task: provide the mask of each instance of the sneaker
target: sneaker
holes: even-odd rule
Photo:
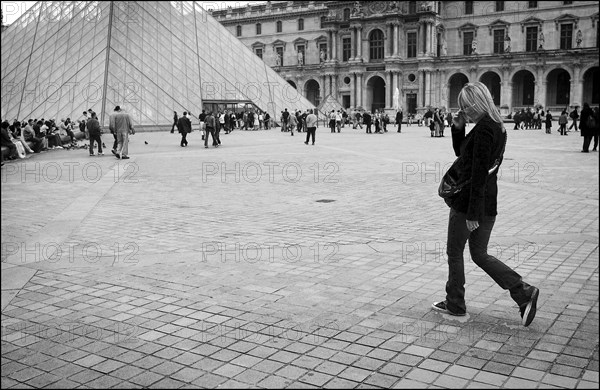
[[[526,327],[529,326],[535,317],[536,313],[538,296],[539,296],[539,289],[535,287],[534,288],[530,301],[520,307],[520,312],[522,320],[522,324]]]
[[[303,142],[307,145],[308,145],[308,142]]]
[[[432,308],[438,311],[454,316],[464,316],[467,314],[465,313],[455,313],[451,311],[447,308],[446,301],[442,301],[440,302],[435,302],[432,304]]]
[[[130,157],[126,156],[121,156],[121,159],[130,159]]]
[[[102,156],[105,154],[101,152],[97,154],[99,155],[97,156]]]
[[[91,156],[95,156],[94,153],[90,153],[89,155]]]

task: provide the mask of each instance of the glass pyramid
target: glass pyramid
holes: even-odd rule
[[[313,108],[312,104],[236,38],[196,2],[114,2],[92,1],[70,2],[53,1],[37,3],[1,34],[1,118],[5,120],[37,118],[70,118],[75,121],[89,108],[97,112],[102,125],[107,126],[110,114],[118,104],[132,116],[135,125],[168,125],[172,123],[173,112],[191,111],[196,117],[204,107],[217,107],[211,103],[234,107],[231,103],[248,104],[270,113],[272,118],[279,118],[280,111]]]

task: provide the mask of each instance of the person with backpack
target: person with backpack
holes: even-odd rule
[[[573,121],[569,129],[570,131],[574,126],[576,133],[578,130],[577,119],[579,119],[579,115],[576,107],[569,115],[570,117]]]
[[[559,127],[559,131],[561,135],[568,135],[566,125],[567,127],[568,119],[567,112],[564,110],[563,110],[560,116],[558,121]]]
[[[594,114],[588,103],[584,103],[583,108],[581,112],[581,120],[579,126],[581,131],[581,135],[584,139],[582,153],[589,153],[589,147],[594,134],[594,130],[596,125]]]

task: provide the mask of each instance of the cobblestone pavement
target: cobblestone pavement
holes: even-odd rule
[[[188,136],[189,147],[180,148],[177,133],[137,133],[130,144],[131,160],[119,161],[110,155],[89,157],[87,151],[51,151],[2,167],[2,388],[46,387],[51,388],[160,388],[389,387],[598,388],[598,313],[598,153],[582,154],[579,133],[563,137],[538,131],[511,131],[499,184],[499,212],[489,251],[518,271],[526,281],[541,288],[537,317],[528,329],[521,326],[517,305],[483,272],[468,259],[465,266],[468,316],[458,320],[430,310],[432,301],[443,299],[447,271],[445,249],[448,209],[436,193],[441,174],[454,159],[450,137],[430,138],[426,128],[413,126],[381,135],[345,128],[339,135],[319,128],[315,146],[303,144],[304,137],[274,130],[222,135],[223,147],[204,149],[197,131]],[[110,146],[110,134],[103,139]]]

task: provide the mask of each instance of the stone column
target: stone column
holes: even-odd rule
[[[398,31],[399,31],[399,27],[398,23],[394,23],[393,28],[393,35],[394,39],[393,48],[393,57],[398,57],[399,40],[399,36]]]
[[[356,107],[356,95],[355,97],[356,89],[356,73],[351,73],[350,75],[351,79],[350,88],[351,86],[350,101],[350,106],[352,107]]]
[[[339,85],[338,84],[338,75],[336,74],[331,76],[332,78],[332,92],[334,99],[338,99],[339,90],[338,89]]]
[[[425,106],[432,105],[431,97],[432,99],[431,81],[432,75],[431,71],[427,70],[425,72],[426,76],[425,81]]]
[[[321,89],[320,87],[321,95],[321,101],[322,103],[327,95],[327,86],[328,78],[326,75],[322,75],[324,76],[321,76]]]
[[[357,73],[356,76],[357,77],[356,88],[357,106],[363,106],[363,99],[362,95],[365,88],[363,88],[362,79],[362,73]]]
[[[503,81],[501,85],[502,90],[501,99],[501,105],[507,105],[509,108],[509,113],[512,113],[512,82],[508,81]]]
[[[571,79],[570,100],[570,104],[576,104],[580,106],[580,109],[583,105],[583,93],[582,95],[583,87],[583,79],[581,76],[581,68],[580,64],[574,64],[573,69],[573,78]],[[592,87],[590,84],[590,90]],[[587,102],[590,104],[592,102]]]
[[[354,60],[356,57],[356,28],[355,26],[351,26],[351,56],[350,60]]]
[[[391,98],[392,95],[390,93],[392,89],[393,91],[392,84],[392,75],[391,71],[387,71],[386,74],[386,85],[385,104],[385,108],[388,109],[392,107],[392,103],[393,101]]]
[[[425,74],[423,70],[419,70],[418,73],[419,77],[418,82],[418,95],[417,100],[418,106],[424,107],[424,86]]]
[[[357,34],[358,50],[357,59],[361,62],[362,62],[363,54],[362,35],[362,26],[359,26],[357,30]]]
[[[337,31],[334,31],[332,32],[333,36],[333,51],[334,49],[333,57],[332,57],[334,61],[338,61],[338,35]]]
[[[332,39],[333,31],[330,29],[328,29],[327,32],[328,36],[327,43],[327,52],[328,50],[327,57],[328,61],[331,61],[333,57],[332,56]]]

